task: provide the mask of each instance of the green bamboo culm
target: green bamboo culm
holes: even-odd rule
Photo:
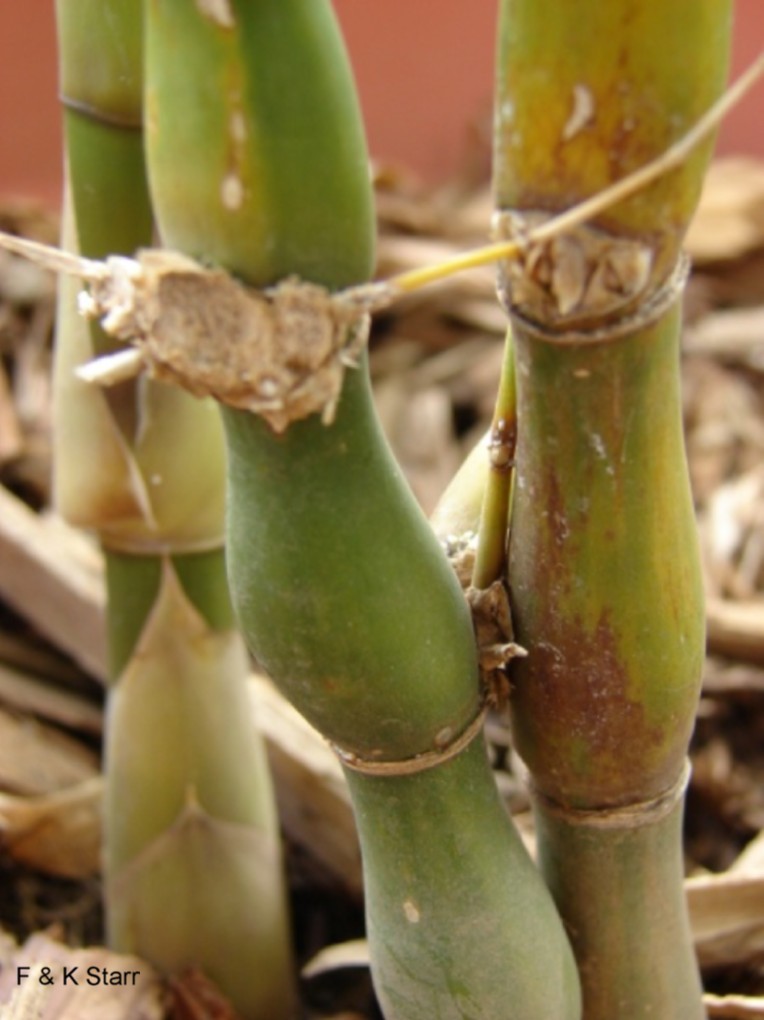
[[[64,517],[99,534],[105,552],[110,670],[104,771],[106,777],[104,855],[107,939],[112,948],[141,955],[173,978],[194,967],[213,980],[245,1020],[286,1020],[294,1015],[294,986],[285,887],[274,800],[261,739],[255,730],[248,686],[249,659],[235,624],[227,588],[223,548],[225,451],[217,407],[143,378],[101,391],[88,386],[75,376],[75,367],[112,346],[105,334],[76,315],[76,285],[62,280],[59,298],[55,390],[55,500]],[[142,119],[142,6],[140,0],[57,0],[57,14],[68,180],[64,245],[91,257],[132,252],[153,242],[153,220],[144,166]]]
[[[363,849],[368,930],[375,986],[387,1020],[537,1020],[542,1016],[578,1020],[581,1002],[572,954],[550,897],[501,805],[478,730],[481,705],[473,631],[466,603],[446,560],[391,456],[374,412],[366,358],[348,371],[334,421],[326,425],[315,412],[279,432],[250,411],[223,407],[229,457],[229,573],[234,603],[252,649],[285,694],[336,746],[346,767]],[[153,0],[147,3],[148,166],[153,200],[164,245],[224,267],[259,288],[291,275],[333,289],[369,279],[374,260],[374,216],[366,148],[350,70],[330,4],[320,0],[229,0],[217,3]],[[438,763],[438,757],[464,735],[464,749]]]
[[[583,983],[585,1020],[659,1017],[663,1020],[699,1020],[705,1015],[682,889],[681,825],[687,749],[699,693],[704,652],[704,611],[695,524],[683,445],[679,374],[680,299],[685,273],[679,252],[698,197],[712,144],[700,146],[682,167],[600,216],[594,225],[528,254],[521,268],[506,268],[503,284],[517,349],[519,435],[508,574],[517,639],[530,654],[513,662],[512,717],[516,744],[532,775],[540,863],[572,938]],[[584,1],[571,6],[561,0],[502,0],[499,46],[494,188],[506,230],[572,206],[659,155],[704,113],[725,87],[731,19],[730,4],[721,0]]]

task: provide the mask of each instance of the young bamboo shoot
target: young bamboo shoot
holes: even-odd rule
[[[77,366],[114,345],[101,330],[77,316],[75,285],[64,279],[60,292],[56,362],[55,498],[59,509],[70,521],[97,531],[106,555],[111,674],[106,735],[105,873],[107,937],[112,948],[144,956],[169,975],[198,967],[219,986],[245,1020],[286,1020],[294,1014],[293,979],[278,826],[263,748],[254,726],[247,684],[248,660],[229,605],[223,549],[224,447],[218,412],[214,405],[148,379],[130,380],[106,391],[89,386],[74,374]],[[151,245],[153,226],[144,168],[142,129],[142,9],[140,0],[57,0],[69,188],[65,244],[95,258]]]

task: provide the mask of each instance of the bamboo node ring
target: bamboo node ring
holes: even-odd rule
[[[674,783],[666,790],[654,798],[620,806],[598,809],[579,809],[567,807],[543,792],[536,786],[533,790],[533,797],[547,815],[553,817],[570,826],[620,830],[637,829],[656,824],[666,817],[682,802],[690,779],[691,769],[689,761],[685,760],[682,771]]]
[[[482,705],[479,711],[469,724],[452,740],[435,749],[428,750],[406,759],[377,761],[364,758],[334,743],[331,746],[343,766],[355,772],[370,776],[385,777],[399,777],[415,775],[437,767],[456,757],[470,745],[474,739],[482,733],[487,710],[486,706]]]

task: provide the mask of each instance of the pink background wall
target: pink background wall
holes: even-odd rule
[[[365,111],[372,155],[409,166],[429,180],[443,180],[476,157],[475,137],[487,142],[490,117],[496,0],[441,0],[434,6],[419,0],[335,0],[348,42]],[[60,127],[56,95],[55,32],[52,0],[0,0],[0,196],[26,195],[57,204],[60,190]],[[764,131],[761,126],[764,103],[764,84],[759,83],[756,90],[732,116],[723,128],[718,151],[754,153],[764,158]],[[733,71],[739,71],[764,45],[764,0],[736,0],[737,22]]]

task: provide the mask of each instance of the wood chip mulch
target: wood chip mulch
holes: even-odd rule
[[[121,966],[98,942],[102,938],[99,877],[102,702],[101,580],[98,549],[83,536],[74,535],[51,512],[51,355],[56,283],[44,271],[0,251],[0,964],[0,1012],[9,1017],[230,1016],[202,980],[191,975],[170,991],[146,965],[140,987],[97,1007],[78,1001],[23,1002],[9,985],[12,967],[79,954],[101,966]],[[685,850],[691,918],[706,987],[709,1017],[764,1018],[764,163],[728,159],[713,166],[687,245],[695,265],[686,295],[683,364],[686,441],[702,546],[708,609],[708,656],[692,754],[693,772],[687,807]],[[375,319],[370,358],[379,414],[419,501],[429,511],[466,453],[485,431],[492,409],[506,321],[495,300],[492,270],[474,270],[407,299]],[[352,947],[323,957],[304,984],[306,1016],[366,1020],[376,1015],[364,964],[358,857],[347,798],[335,765],[299,728],[302,724],[277,703],[265,703],[263,716],[283,812],[299,954],[303,962],[336,943]],[[486,241],[491,208],[488,186],[460,181],[432,193],[396,170],[377,171],[380,277],[441,258]],[[512,769],[506,726],[493,718],[487,731],[500,785],[521,827],[528,827],[528,801]],[[55,244],[57,218],[36,208],[0,206],[0,228]],[[297,804],[309,787],[333,822],[306,832]]]

